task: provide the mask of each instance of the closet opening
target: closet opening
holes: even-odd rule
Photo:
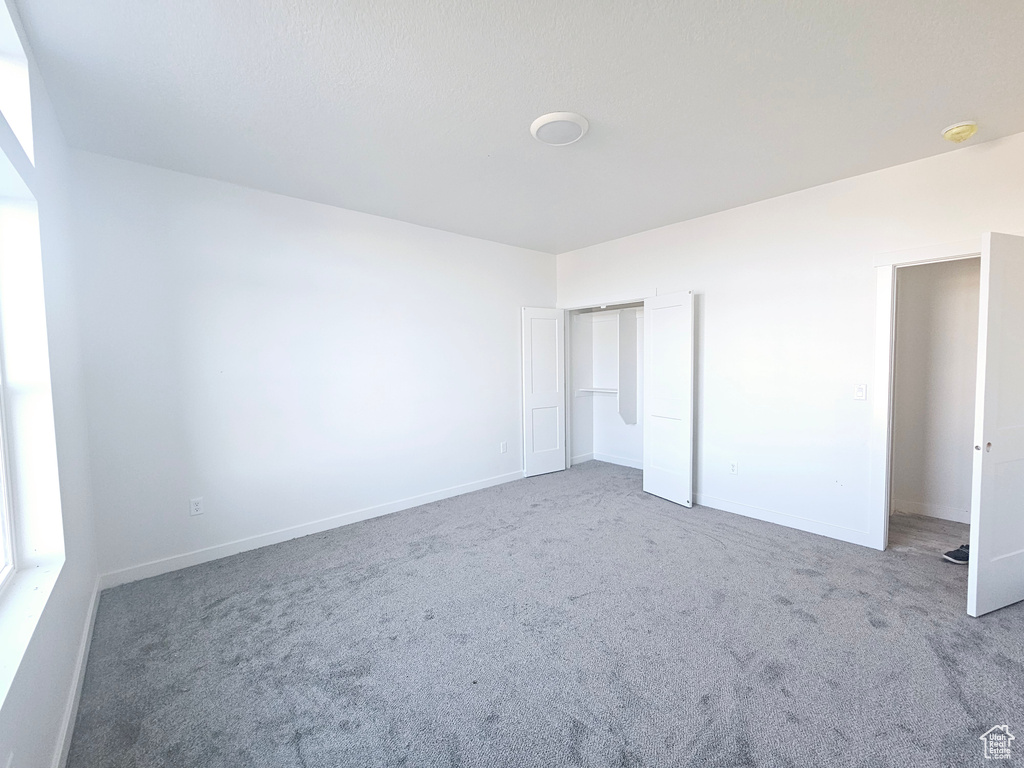
[[[970,550],[957,551],[970,542],[970,531],[974,458],[981,259],[973,257],[898,267],[895,276],[895,316],[892,382],[891,462],[888,541],[891,547],[916,549],[966,566]]]
[[[693,505],[694,407],[694,304],[692,291],[659,294],[640,301],[570,309],[522,307],[523,476],[527,477],[565,470],[571,465],[594,459],[642,469],[644,491],[685,507]]]
[[[569,314],[568,330],[569,424],[566,459],[569,466],[595,460],[642,469],[644,444],[643,405],[644,307],[643,301],[573,310]]]

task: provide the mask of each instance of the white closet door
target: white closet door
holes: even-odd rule
[[[644,303],[644,414],[643,488],[647,492],[688,507],[692,506],[693,456],[693,311],[692,291],[649,298]]]
[[[976,393],[975,440],[972,497],[968,597],[968,614],[978,616],[1024,599],[1024,238],[990,233],[984,239],[981,261],[981,284],[979,318],[978,375]]]
[[[564,338],[564,310],[523,307],[524,476],[530,476],[564,470],[566,466],[565,428],[566,416]]]

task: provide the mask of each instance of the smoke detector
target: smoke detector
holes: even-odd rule
[[[961,143],[972,137],[976,132],[978,128],[976,121],[964,121],[946,127],[942,132],[943,138],[954,143]]]

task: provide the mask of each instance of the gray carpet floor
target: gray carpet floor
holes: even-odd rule
[[[974,620],[965,615],[966,569],[913,550],[878,552],[707,508],[687,510],[643,493],[639,471],[591,461],[566,472],[518,481],[108,590],[102,594],[68,766],[334,768],[345,766],[475,767],[588,766],[968,766],[1024,764],[1024,760],[986,761],[979,736],[995,724],[1008,724],[1024,756],[1024,604]]]

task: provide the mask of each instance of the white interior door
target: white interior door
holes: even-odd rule
[[[566,469],[565,425],[566,417],[564,338],[564,310],[523,307],[524,476],[532,476]]]
[[[644,409],[643,488],[647,492],[688,507],[692,506],[693,460],[693,292],[682,292],[644,300]]]
[[[985,236],[982,249],[979,319],[978,374],[976,393],[975,438],[971,515],[968,602],[968,614],[978,616],[1024,599],[1024,238],[993,233]]]

